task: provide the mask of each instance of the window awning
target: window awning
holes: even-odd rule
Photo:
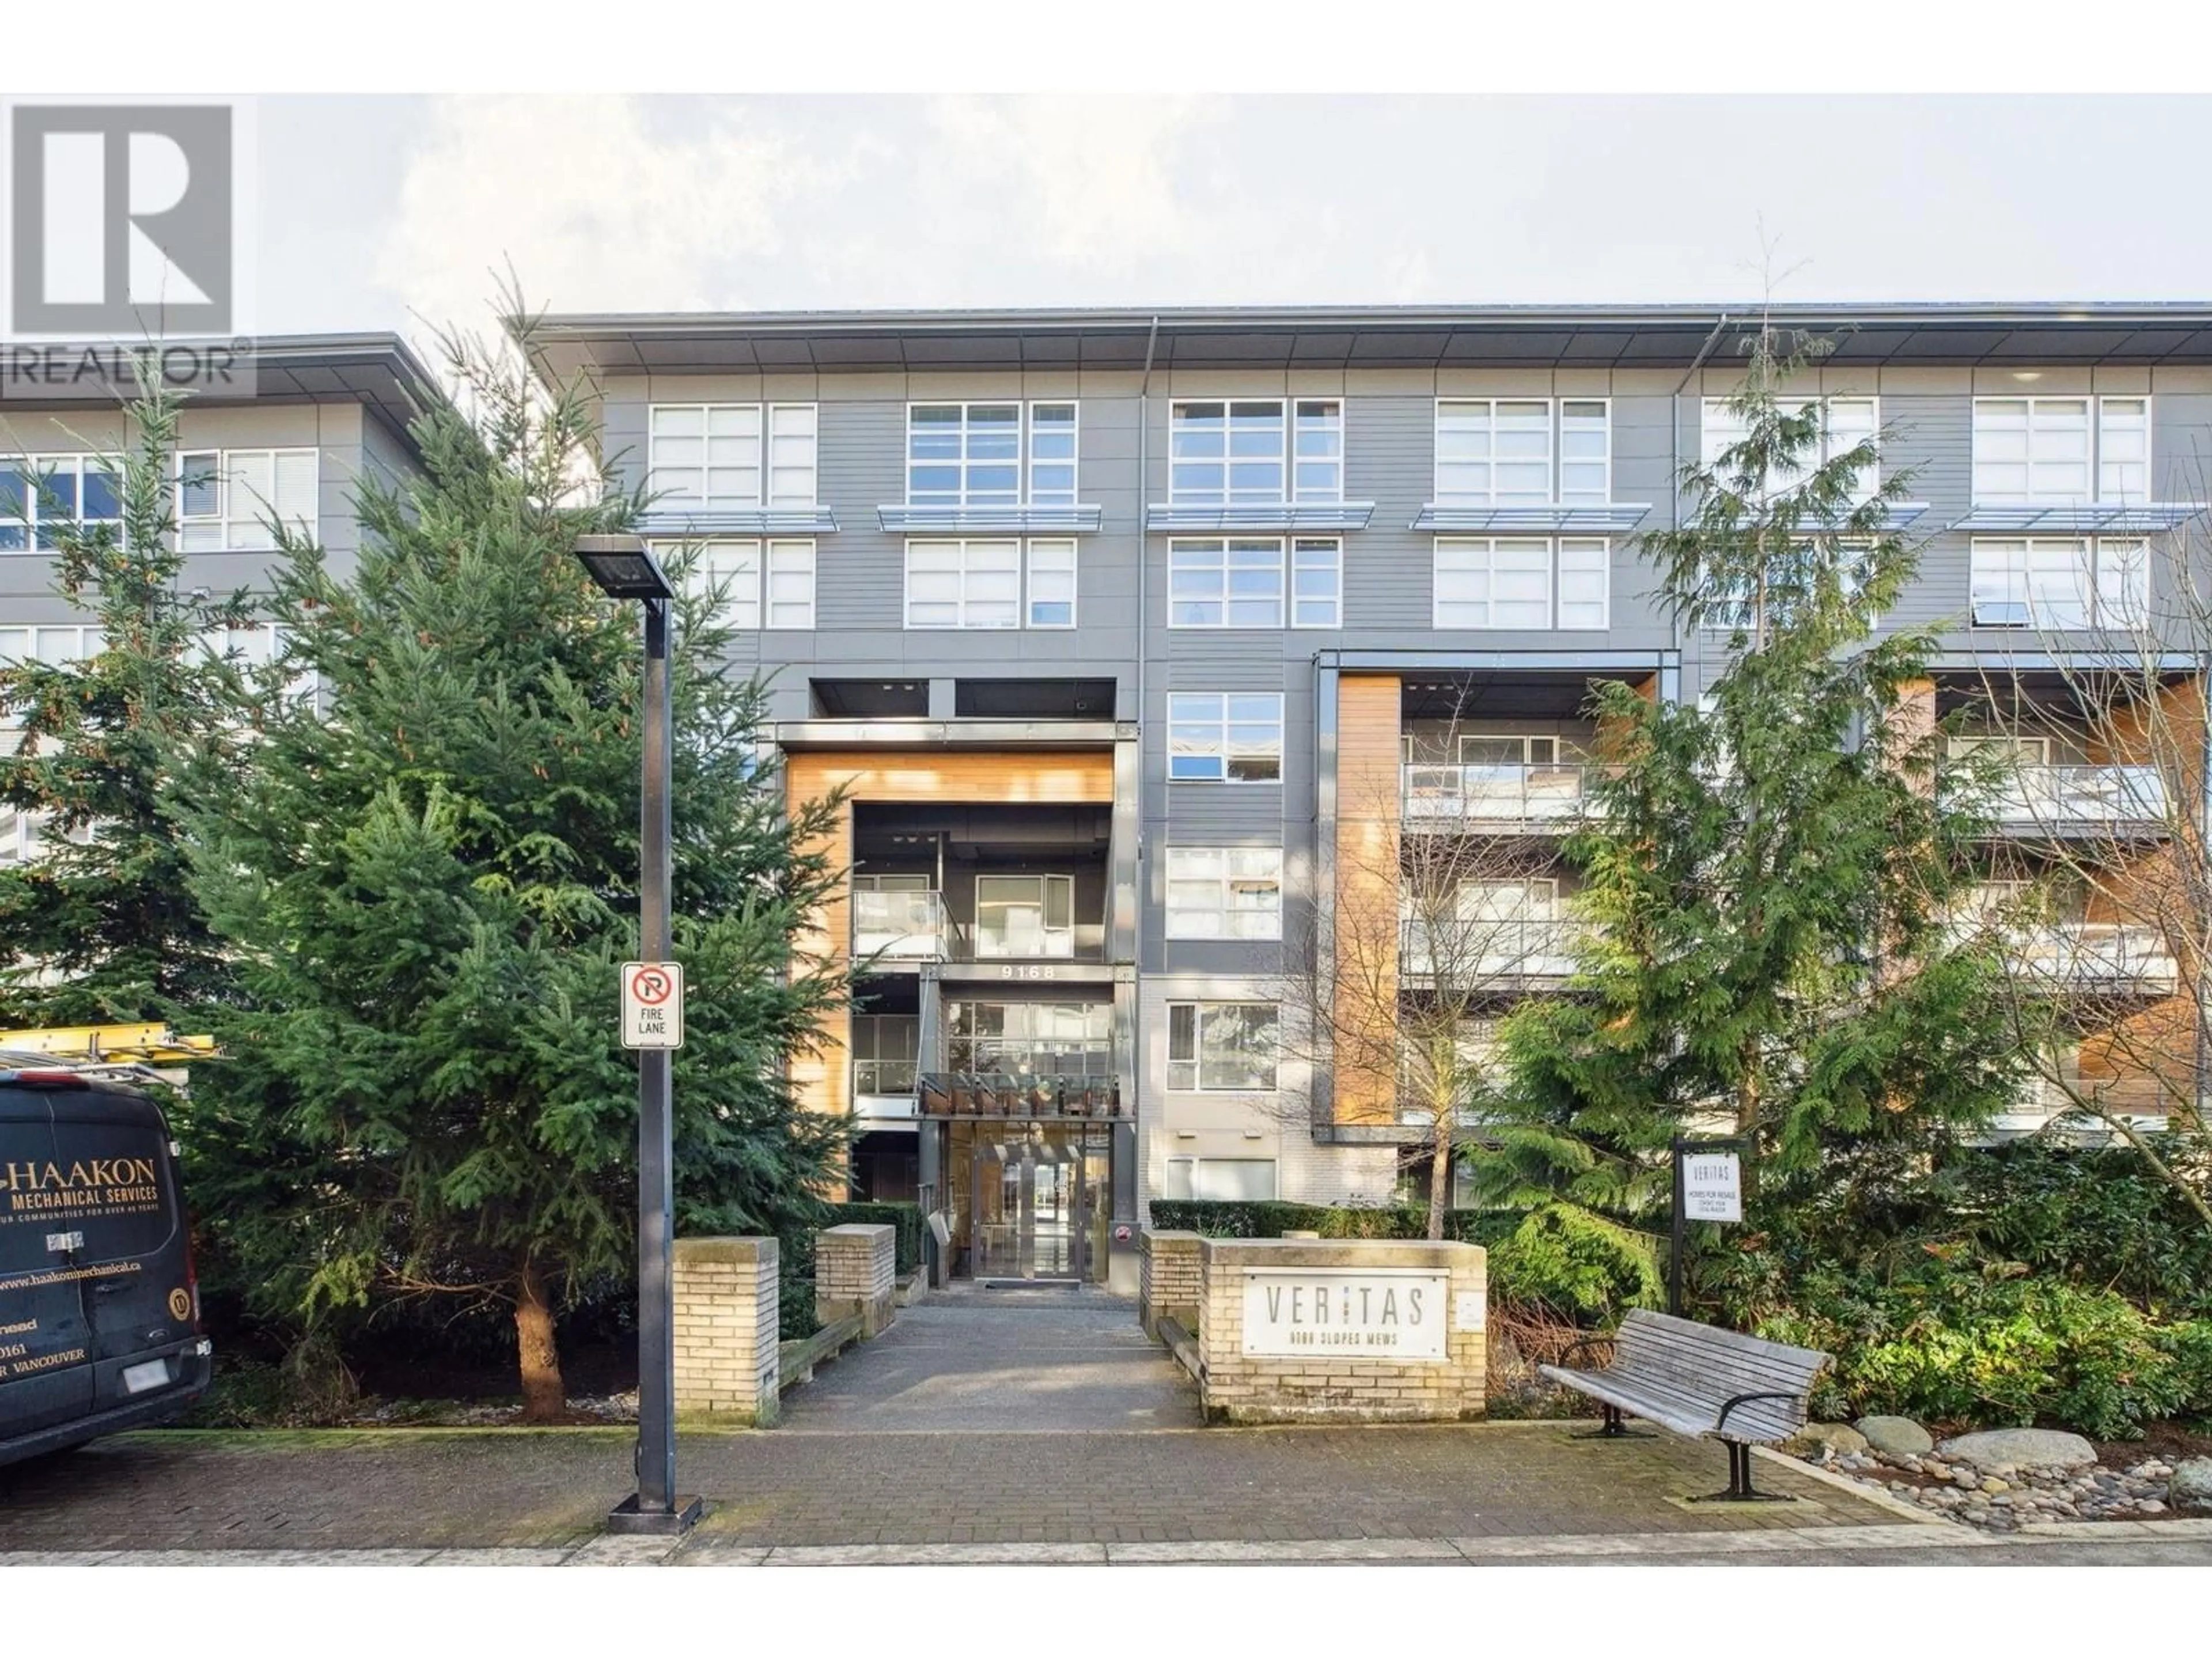
[[[1453,532],[1565,532],[1598,534],[1631,532],[1651,510],[1650,503],[1612,503],[1601,505],[1443,506],[1431,503],[1425,505],[1409,527],[1416,531]]]
[[[880,530],[889,532],[926,532],[1095,533],[1102,527],[1103,507],[1097,504],[1049,507],[880,504],[876,509]]]
[[[2207,509],[2204,502],[2133,503],[2095,502],[2050,505],[2030,503],[1978,505],[1948,527],[1954,531],[2022,533],[2117,533],[2150,532],[2174,529]]]
[[[1376,506],[1370,502],[1281,502],[1202,507],[1153,503],[1146,509],[1146,527],[1148,532],[1200,532],[1269,533],[1357,530],[1366,528]]]
[[[836,516],[830,507],[818,506],[651,512],[641,515],[635,527],[638,534],[649,538],[694,538],[720,536],[772,537],[831,534],[840,530]]]

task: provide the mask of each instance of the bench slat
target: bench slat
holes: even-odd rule
[[[1686,1436],[1717,1435],[1730,1441],[1767,1442],[1785,1439],[1803,1424],[1810,1389],[1830,1355],[1643,1310],[1631,1310],[1614,1334],[1613,1363],[1602,1370],[1580,1371],[1562,1366],[1540,1365],[1539,1373],[1620,1409]],[[1783,1394],[1790,1399],[1753,1401],[1737,1407],[1720,1427],[1720,1413],[1729,1399],[1749,1394]]]

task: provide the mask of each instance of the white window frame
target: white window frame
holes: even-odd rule
[[[1432,501],[1440,507],[1605,505],[1610,501],[1612,410],[1609,397],[1437,397],[1432,410]],[[1500,409],[1520,412],[1541,410],[1540,435],[1524,412],[1510,431],[1527,452],[1528,438],[1541,435],[1541,452],[1501,455]],[[1525,482],[1508,491],[1498,488],[1500,465],[1512,467]],[[1595,434],[1603,441],[1595,457],[1578,441]],[[1480,469],[1481,489],[1467,487],[1473,469]],[[1466,439],[1463,453],[1454,453],[1455,439]],[[1540,488],[1532,487],[1537,469],[1542,473]],[[1447,488],[1448,469],[1455,469],[1451,486]],[[1595,487],[1589,481],[1595,468]]]
[[[1447,631],[1601,632],[1610,625],[1611,538],[1595,537],[1455,536],[1435,537],[1432,545],[1432,628]],[[1499,620],[1501,603],[1526,611],[1534,603],[1528,591],[1540,568],[1529,561],[1532,554],[1540,554],[1543,612],[1540,619],[1530,614]],[[1498,592],[1502,575],[1519,591],[1503,599]],[[1500,566],[1501,549],[1517,562]]]
[[[24,495],[21,504],[0,498],[0,554],[51,552],[58,546],[58,538],[49,532],[48,525],[75,524],[88,529],[105,524],[114,526],[118,544],[123,536],[122,468],[118,458],[82,453],[25,454],[0,452],[0,471],[16,476]],[[116,509],[114,514],[85,517],[85,480],[88,474],[106,477]],[[48,517],[45,496],[52,490],[49,480],[65,473],[71,478],[75,513]]]
[[[1280,629],[1285,623],[1285,539],[1276,537],[1173,538],[1169,549],[1168,626],[1176,629]],[[1238,574],[1271,577],[1272,592],[1237,592]],[[1211,588],[1202,592],[1204,577],[1212,576]]]
[[[815,403],[653,403],[647,410],[647,489],[655,512],[697,512],[817,505],[819,488],[819,416]],[[700,446],[696,462],[678,464],[665,459],[664,442],[695,441]],[[666,481],[671,472],[697,473],[697,493],[675,493]],[[663,432],[663,425],[693,414],[698,417],[698,433]],[[750,487],[714,488],[716,472],[750,477]],[[717,459],[713,444],[735,446]],[[714,432],[719,416],[732,430]]]
[[[1878,441],[1882,429],[1879,396],[1869,394],[1823,392],[1810,397],[1785,392],[1778,396],[1778,403],[1794,410],[1808,403],[1817,403],[1822,410],[1822,438],[1817,454],[1807,458],[1788,475],[1768,478],[1765,493],[1771,496],[1797,488],[1820,467],[1871,436],[1876,442],[1877,454],[1873,465],[1856,477],[1853,501],[1863,503],[1878,493],[1882,469]],[[1700,464],[1709,471],[1717,466],[1721,453],[1743,441],[1747,431],[1729,408],[1729,398],[1708,396],[1700,401]],[[1865,421],[1854,419],[1841,428],[1846,441],[1838,442],[1838,428],[1832,414],[1838,406],[1866,410]]]
[[[693,590],[702,594],[720,573],[728,578],[715,621],[732,632],[800,631],[813,628],[815,544],[809,538],[714,538],[691,543],[655,542],[656,553],[690,544],[699,547],[699,560],[691,569]],[[788,620],[797,602],[788,595],[798,576],[804,576],[804,622]],[[776,577],[781,577],[787,595],[775,603],[787,620],[773,620],[769,614],[770,595],[777,586]]]
[[[907,505],[961,507],[1073,507],[1079,497],[1080,404],[1076,397],[1034,398],[917,399],[907,403],[904,496]],[[1014,412],[1014,453],[1011,459],[971,456],[970,410],[988,408],[1012,408]],[[955,460],[915,457],[916,417],[923,410],[957,410],[960,456]],[[1064,428],[1071,441],[1066,457],[1037,454],[1038,410],[1063,408],[1070,412],[1068,422],[1051,423],[1055,434]],[[970,471],[978,465],[1011,467],[1012,476],[1012,490],[978,491],[970,487]],[[957,489],[916,492],[915,474],[918,467],[955,468],[960,479]],[[1065,465],[1070,480],[1066,489],[1039,489],[1039,469]]]
[[[1224,396],[1179,398],[1170,401],[1169,414],[1169,501],[1174,506],[1258,507],[1343,501],[1346,459],[1345,400],[1340,396],[1267,398]],[[1235,411],[1272,408],[1277,442],[1274,453],[1236,453]],[[1197,426],[1178,426],[1184,410],[1217,406],[1221,410],[1218,453],[1178,453],[1178,438],[1209,435]],[[1237,463],[1274,469],[1274,489],[1237,485],[1234,474]],[[1194,487],[1188,474],[1204,468],[1218,468],[1218,484]],[[1328,470],[1330,482],[1301,482],[1300,471]],[[1302,426],[1309,410],[1315,411],[1312,426]]]
[[[2096,394],[2084,392],[2037,395],[1989,394],[1974,397],[1972,420],[1972,499],[1976,505],[2065,505],[2149,500],[2155,416],[2153,396],[2148,392]],[[2051,447],[2072,431],[2056,423],[2039,424],[2039,413],[2065,404],[2082,410],[2081,455],[2051,454]],[[2038,488],[2037,470],[2077,466],[2081,489]],[[1997,466],[2020,468],[2026,488],[2019,491],[1984,488],[1984,478]],[[1993,437],[2017,433],[2021,455],[1998,458],[1988,454]],[[2013,405],[2023,410],[2021,424],[1997,426],[1990,418],[1999,407]],[[2045,440],[2044,454],[2039,455],[2039,435]]]
[[[1970,622],[1974,628],[2004,629],[2043,628],[2063,632],[2141,626],[2148,618],[2150,560],[2148,539],[2139,536],[1976,536],[1970,542]],[[1984,614],[2017,606],[2021,613],[2016,618]]]
[[[1279,846],[1169,847],[1166,856],[1165,893],[1165,937],[1170,939],[1218,940],[1237,942],[1281,940],[1283,850]],[[1272,893],[1272,904],[1256,907],[1236,902],[1238,894]],[[1257,925],[1240,930],[1237,921],[1241,917],[1252,919]]]
[[[1182,1093],[1273,1094],[1279,1088],[1281,1058],[1281,1012],[1279,1004],[1255,999],[1178,999],[1167,1003],[1167,1067],[1164,1076],[1167,1091]],[[1268,1079],[1263,1085],[1227,1085],[1206,1081],[1206,1027],[1209,1015],[1221,1010],[1268,1009],[1273,1021],[1274,1048],[1263,1068],[1255,1064],[1253,1071],[1265,1070]],[[1193,1011],[1190,1020],[1191,1053],[1179,1059],[1176,1053],[1176,1012],[1186,1008]]]
[[[763,546],[762,623],[764,631],[810,631],[817,626],[816,594],[818,564],[816,544],[811,539],[773,538]]]
[[[195,448],[180,451],[176,459],[176,513],[178,548],[183,552],[273,550],[276,544],[264,521],[270,518],[288,519],[295,529],[309,538],[316,535],[320,509],[319,451],[312,446],[222,449]],[[214,511],[193,511],[192,494],[211,488],[215,492]],[[265,492],[241,474],[265,464],[270,487]]]
[[[1024,625],[1033,629],[1065,630],[1077,627],[1079,620],[1079,544],[1073,539],[1031,539],[1025,549]],[[1040,607],[1064,604],[1067,611],[1064,620],[1040,620]],[[1058,586],[1064,578],[1065,597],[1039,589]]]
[[[1279,693],[1235,692],[1170,692],[1168,696],[1170,781],[1281,786],[1284,755],[1284,696]],[[1210,775],[1176,771],[1179,760],[1215,762],[1218,769]],[[1272,762],[1273,770],[1239,777],[1234,769],[1238,763]],[[1255,739],[1252,733],[1272,729],[1272,744]],[[1194,741],[1206,745],[1177,751],[1178,742]],[[1258,718],[1257,711],[1263,703],[1273,710],[1267,718]]]
[[[960,538],[915,538],[905,544],[902,614],[904,627],[908,631],[1008,630],[1021,627],[1024,613],[1023,548],[1018,537],[993,536]],[[951,579],[948,592],[916,599],[916,575]],[[949,619],[916,620],[916,604],[938,608],[951,606]],[[984,606],[1004,606],[1004,620],[985,621],[975,619]],[[974,563],[979,554],[994,556],[1011,555],[1010,567]],[[1001,581],[1008,584],[1003,592],[979,591]],[[927,586],[934,588],[943,584],[933,579]],[[918,571],[917,555],[925,562]]]
[[[0,625],[0,665],[33,661],[54,665],[89,659],[105,649],[104,630],[96,625],[68,623],[13,623]],[[56,652],[49,653],[49,635]]]
[[[1292,537],[1290,541],[1288,580],[1289,623],[1292,629],[1338,629],[1343,626],[1343,540],[1340,537]],[[1302,578],[1317,578],[1310,586],[1316,591],[1309,592]]]
[[[1279,1192],[1279,1161],[1272,1158],[1202,1158],[1187,1155],[1168,1157],[1161,1197],[1164,1200],[1201,1200],[1224,1195],[1208,1177],[1207,1171],[1226,1166],[1268,1172],[1264,1184],[1267,1189],[1263,1193],[1241,1191],[1225,1195],[1238,1201],[1273,1201]]]

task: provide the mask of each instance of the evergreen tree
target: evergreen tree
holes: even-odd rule
[[[1565,849],[1586,880],[1580,903],[1592,922],[1575,996],[1522,1008],[1506,1024],[1515,1085],[1492,1109],[1497,1126],[1478,1179],[1493,1201],[1544,1208],[1601,1228],[1664,1210],[1668,1140],[1694,1123],[1729,1120],[1756,1157],[1803,1170],[1843,1144],[1929,1139],[1984,1121],[2011,1097],[2020,1064],[2007,1034],[2002,963],[1984,941],[1954,942],[1945,928],[1948,908],[1970,878],[1977,820],[1920,683],[1936,641],[1928,629],[1876,630],[1912,578],[1917,552],[1887,527],[1910,474],[1889,470],[1875,489],[1862,485],[1877,455],[1872,439],[1831,453],[1823,404],[1787,389],[1830,348],[1816,339],[1787,349],[1765,328],[1752,338],[1747,380],[1728,405],[1742,435],[1711,465],[1685,468],[1686,521],[1642,538],[1682,626],[1725,638],[1729,660],[1705,705],[1663,706],[1613,683],[1595,696],[1608,765],[1589,822]]]
[[[0,804],[37,817],[41,843],[38,857],[0,873],[0,1024],[21,1026],[187,1020],[196,1007],[223,994],[229,976],[223,953],[188,892],[181,836],[160,810],[180,754],[189,747],[218,757],[230,750],[239,691],[255,673],[222,644],[226,631],[249,621],[243,595],[218,599],[183,586],[184,560],[175,548],[176,449],[181,396],[150,375],[125,407],[125,441],[116,454],[95,453],[81,477],[57,476],[28,455],[0,462],[0,536],[52,557],[55,588],[97,631],[97,648],[77,660],[0,659],[0,708],[18,730],[13,752],[0,757]]]
[[[292,671],[318,677],[321,706],[265,696],[257,710],[263,740],[240,766],[212,751],[189,788],[193,892],[237,955],[245,1004],[218,1027],[234,1058],[199,1087],[191,1117],[197,1194],[268,1313],[317,1319],[396,1295],[512,1310],[527,1418],[544,1421],[564,1408],[554,1319],[566,1295],[635,1263],[636,1083],[617,1036],[617,963],[635,955],[641,653],[637,609],[599,596],[571,553],[578,534],[622,528],[638,506],[609,489],[583,387],[542,388],[516,356],[457,338],[447,349],[465,408],[433,407],[415,422],[423,476],[402,488],[362,482],[359,569],[342,581],[312,545],[289,544],[274,584]],[[785,813],[779,771],[757,743],[763,691],[728,669],[709,594],[680,602],[673,654],[676,953],[688,969],[687,1042],[675,1066],[678,1223],[683,1230],[780,1233],[815,1223],[843,1151],[843,1124],[799,1109],[784,1066],[843,989],[836,971],[796,950],[805,920],[843,875],[813,852],[830,805]]]

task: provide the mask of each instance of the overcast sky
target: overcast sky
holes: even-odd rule
[[[262,98],[258,109],[259,329],[271,332],[483,323],[495,270],[511,262],[532,301],[560,311],[1249,302],[1723,301],[1759,294],[1762,221],[1785,300],[2203,299],[2212,296],[2212,215],[2181,182],[2212,149],[2212,99],[2197,98],[1003,98],[874,96],[844,98]]]

